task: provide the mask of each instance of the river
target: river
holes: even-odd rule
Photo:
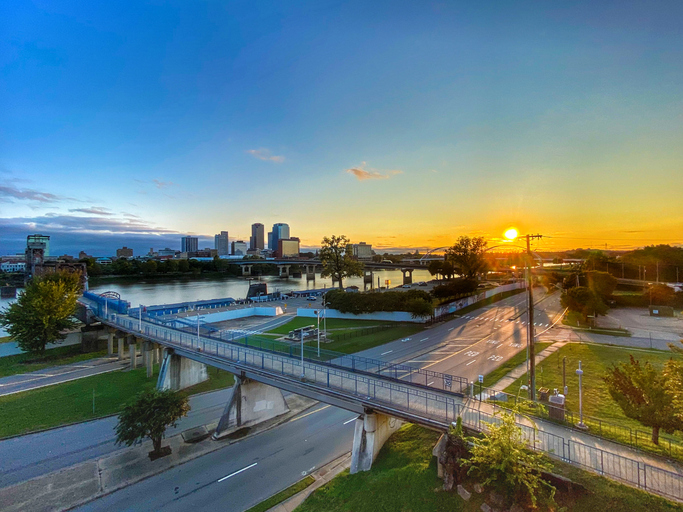
[[[90,287],[90,291],[97,293],[108,291],[118,292],[124,300],[129,301],[132,306],[166,304],[179,302],[231,297],[237,299],[245,298],[250,284],[258,282],[267,283],[269,293],[279,291],[283,292],[309,289],[332,288],[332,280],[328,278],[323,279],[317,272],[315,281],[307,281],[305,277],[284,279],[273,276],[261,276],[260,281],[248,281],[244,278],[228,277],[201,278],[191,277],[180,279],[127,280],[99,283]],[[401,270],[380,270],[374,272],[374,285],[377,286],[378,278],[381,286],[385,286],[385,281],[390,279],[390,287],[400,286],[403,282]],[[433,278],[428,271],[419,269],[413,272],[413,282],[428,281]],[[357,286],[363,290],[363,278],[349,278],[344,281],[345,286]],[[0,309],[8,305],[15,299],[0,299]],[[0,336],[7,336],[6,331],[0,327]]]

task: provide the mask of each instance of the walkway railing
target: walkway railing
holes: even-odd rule
[[[400,411],[446,427],[458,417],[462,418],[465,426],[478,431],[487,431],[487,424],[499,421],[496,414],[504,409],[495,404],[472,400],[469,406],[460,396],[414,385],[396,375],[388,378],[385,369],[379,368],[370,373],[356,367],[357,362],[350,355],[347,362],[310,360],[304,351],[304,362],[296,357],[296,352],[281,352],[279,347],[266,348],[260,339],[260,348],[252,346],[247,339],[244,344],[213,339],[145,322],[140,333],[140,321],[127,316],[117,317],[110,315],[106,321],[134,334],[140,334],[165,344],[199,352],[205,355],[221,358],[276,375],[282,375],[353,397],[376,407]],[[552,457],[645,490],[678,500],[683,502],[683,475],[653,465],[580,442],[581,434],[567,431],[573,437],[565,437],[535,427],[523,421],[518,421],[529,447]],[[352,368],[343,365],[351,364]]]

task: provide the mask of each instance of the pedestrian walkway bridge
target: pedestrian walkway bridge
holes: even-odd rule
[[[180,357],[226,370],[245,380],[254,381],[298,394],[358,413],[363,418],[377,414],[445,431],[457,417],[461,417],[465,426],[478,431],[486,431],[487,423],[496,422],[499,405],[469,399],[470,384],[464,378],[400,364],[394,364],[353,355],[340,354],[296,344],[289,345],[262,337],[222,332],[190,332],[160,325],[151,318],[141,316],[137,318],[105,311],[102,302],[83,297],[80,301],[104,324],[128,335],[160,345]],[[530,447],[554,457],[649,491],[683,501],[683,477],[674,463],[546,421],[518,417],[518,423],[522,428]],[[365,446],[367,421],[358,420],[354,445]],[[370,463],[379,450],[376,446],[370,456]]]

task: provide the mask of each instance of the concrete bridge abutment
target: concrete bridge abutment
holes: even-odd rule
[[[368,410],[361,416],[356,419],[355,426],[350,473],[353,474],[362,471],[367,471],[371,469],[372,464],[381,448],[388,438],[402,426],[403,421],[387,415]]]
[[[290,277],[290,271],[291,265],[278,265],[279,275],[279,277],[283,277],[288,278]]]
[[[306,280],[309,281],[315,281],[315,270],[316,266],[307,264],[305,266],[306,276]]]
[[[212,438],[218,439],[242,428],[249,427],[269,420],[289,412],[289,408],[280,389],[243,377],[236,376],[234,385],[222,416]]]
[[[406,268],[402,268],[401,271],[403,275],[403,284],[412,284],[412,279],[413,269]]]
[[[251,276],[252,274],[252,269],[253,265],[241,265],[242,275],[243,276]]]
[[[206,365],[181,356],[175,353],[173,349],[165,348],[163,351],[163,355],[157,383],[157,389],[162,390],[170,389],[176,391],[189,387],[202,382],[208,379],[208,374]]]

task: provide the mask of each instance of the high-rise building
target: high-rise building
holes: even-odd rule
[[[272,245],[269,245],[270,248],[276,251],[279,249],[278,242],[281,239],[290,239],[290,229],[288,224],[284,223],[277,223],[273,225],[272,232]]]
[[[272,232],[268,232],[267,235],[268,249],[272,251],[274,250],[273,244],[273,240],[272,236],[273,234]]]
[[[224,256],[229,255],[229,239],[227,231],[221,231],[221,233],[215,235],[215,248],[219,256]]]
[[[289,238],[285,239],[278,239],[278,249],[275,257],[285,258],[292,257],[298,257],[299,255],[300,242],[298,238]]]
[[[27,236],[27,246],[25,252],[25,279],[27,280],[35,275],[36,271],[36,267],[41,267],[46,257],[49,253],[49,241],[50,237],[37,234]]]
[[[116,250],[116,257],[119,258],[129,258],[133,257],[133,249],[131,248],[127,248],[125,245],[123,248],[119,249]]]
[[[357,244],[351,244],[352,250],[352,255],[355,259],[360,260],[372,260],[372,248],[371,244],[366,244],[365,242],[361,242]]]
[[[251,226],[250,249],[256,249],[261,250],[265,249],[264,240],[264,225],[260,223],[255,223]]]
[[[181,238],[181,252],[185,253],[194,252],[198,252],[198,237],[187,236]]]
[[[235,255],[240,255],[245,256],[247,253],[247,249],[248,249],[247,245],[244,241],[238,240],[232,242],[232,254]]]

